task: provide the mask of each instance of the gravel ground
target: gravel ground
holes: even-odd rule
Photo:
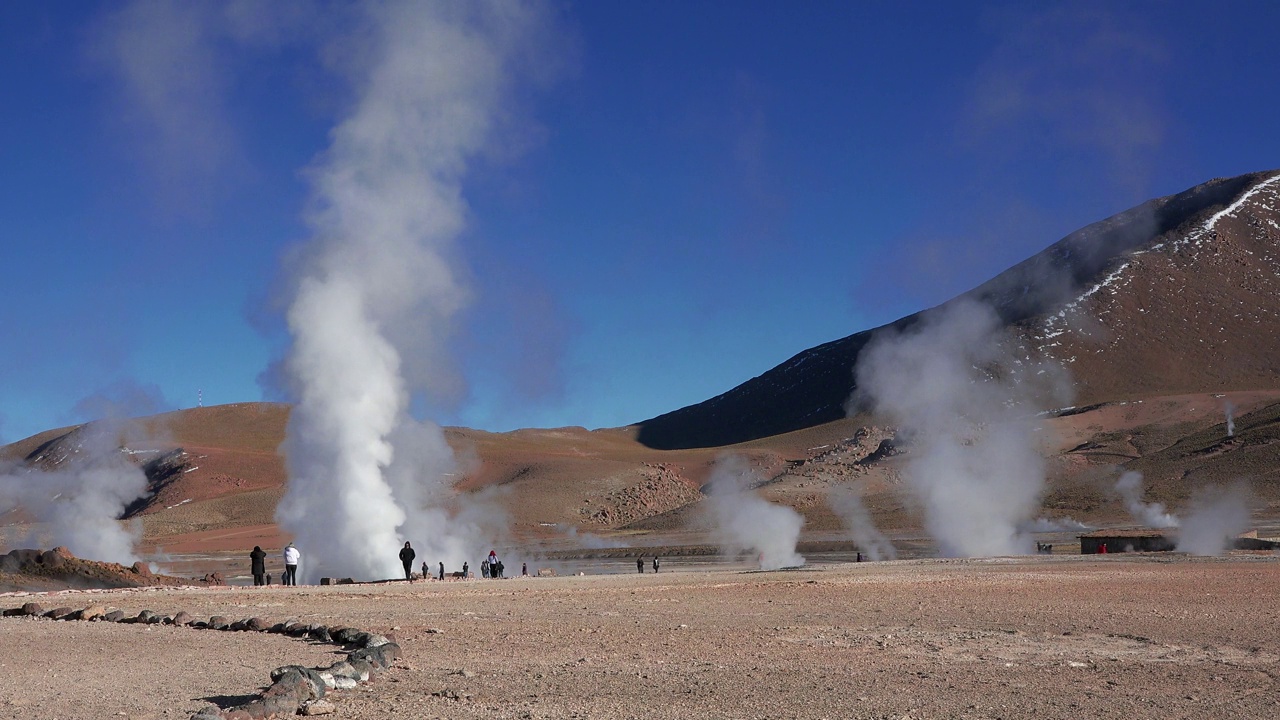
[[[659,574],[296,588],[136,591],[35,597],[45,607],[108,604],[123,609],[281,619],[347,624],[394,636],[405,656],[373,683],[336,695],[338,718],[949,718],[1265,718],[1280,714],[1280,605],[1280,558],[1195,559],[1115,556],[972,561],[933,560],[851,564],[769,574],[681,567],[675,559]],[[269,669],[285,663],[328,664],[333,648],[271,635],[4,618],[1,622],[0,718],[182,718],[208,700],[232,705],[267,682]],[[0,607],[16,607],[32,597],[0,597]]]

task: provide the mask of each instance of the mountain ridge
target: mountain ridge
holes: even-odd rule
[[[1125,271],[1135,253],[1178,252],[1184,239],[1207,225],[1203,233],[1215,233],[1215,226],[1251,201],[1268,215],[1271,245],[1280,245],[1280,203],[1276,202],[1280,171],[1273,170],[1211,180],[1176,194],[1154,199],[1076,231],[975,288],[937,306],[942,307],[964,298],[990,305],[1007,325],[1014,327],[1030,350],[1073,364],[1093,338],[1075,337],[1068,348],[1062,340],[1050,345],[1060,328],[1055,325],[1037,335],[1035,328],[1060,315],[1062,320],[1083,315],[1081,303],[1096,297],[1111,274]],[[730,445],[802,429],[845,417],[845,404],[856,388],[854,377],[858,355],[875,334],[890,329],[905,329],[936,308],[927,309],[875,328],[869,329],[801,351],[777,366],[713,398],[636,423],[638,441],[651,448],[667,450]],[[1194,383],[1180,382],[1167,389],[1144,385],[1142,391],[1194,392]],[[1094,388],[1087,382],[1077,389],[1083,402],[1095,400]],[[1077,351],[1076,355],[1060,355],[1053,348]],[[1274,264],[1271,276],[1280,275],[1280,264]],[[1097,363],[1088,363],[1090,372],[1098,373]],[[1258,201],[1263,194],[1271,205]]]

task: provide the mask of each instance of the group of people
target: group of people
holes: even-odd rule
[[[282,578],[282,584],[289,586],[296,586],[296,574],[301,554],[291,541],[285,547],[282,553],[282,558],[284,562],[284,572]],[[263,586],[270,583],[270,577],[266,571],[266,552],[259,546],[255,546],[250,554],[251,564],[251,573],[254,579],[254,586]]]
[[[301,556],[300,552],[291,541],[285,547],[282,554],[284,562],[283,584],[289,586],[297,585],[296,575]],[[266,570],[266,552],[256,545],[250,554],[251,568],[255,586],[269,585],[271,579]],[[492,549],[488,556],[481,564],[481,575],[486,578],[505,578],[505,566]],[[406,541],[398,554],[407,580],[413,580],[413,564],[416,558],[416,552],[412,547],[410,542]],[[437,579],[445,580],[445,564],[439,562]],[[431,577],[427,563],[423,562],[421,567],[423,579]],[[463,563],[462,577],[469,577],[469,564]],[[527,564],[522,564],[521,575],[528,575]],[[654,572],[658,571],[658,558],[655,557],[653,563]],[[640,559],[640,568],[643,573],[643,560]]]
[[[636,561],[638,572],[642,574],[645,572],[645,567],[644,556],[639,556]],[[652,562],[652,568],[654,573],[659,573],[660,561],[659,557],[655,555]]]

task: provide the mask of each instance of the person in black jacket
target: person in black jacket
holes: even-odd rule
[[[412,580],[412,564],[416,555],[415,551],[411,548],[410,542],[406,541],[399,554],[404,570],[406,580]]]
[[[253,576],[255,586],[265,586],[265,561],[266,553],[262,550],[260,546],[255,546],[253,550],[250,554],[251,564],[251,572]]]

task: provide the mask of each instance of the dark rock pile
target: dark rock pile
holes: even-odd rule
[[[182,578],[153,573],[145,563],[138,562],[129,567],[119,564],[79,559],[62,546],[46,551],[35,549],[15,549],[0,555],[0,590],[49,590],[70,588],[81,589],[110,589],[155,586],[224,585],[222,577],[213,572],[201,579]]]
[[[329,691],[351,689],[361,682],[367,682],[373,674],[389,667],[401,654],[400,646],[384,636],[348,627],[308,624],[292,619],[272,624],[258,616],[234,621],[221,615],[198,621],[184,610],[166,616],[146,609],[130,617],[124,611],[93,605],[80,609],[65,607],[46,609],[36,602],[27,602],[21,606],[0,611],[2,617],[27,617],[66,621],[91,621],[149,625],[160,624],[212,630],[275,633],[343,646],[347,651],[346,658],[326,667],[309,668],[296,665],[284,666],[272,671],[270,685],[249,702],[232,708],[210,705],[194,714],[190,720],[258,720],[295,715],[319,715],[333,712],[334,706],[324,699]]]

